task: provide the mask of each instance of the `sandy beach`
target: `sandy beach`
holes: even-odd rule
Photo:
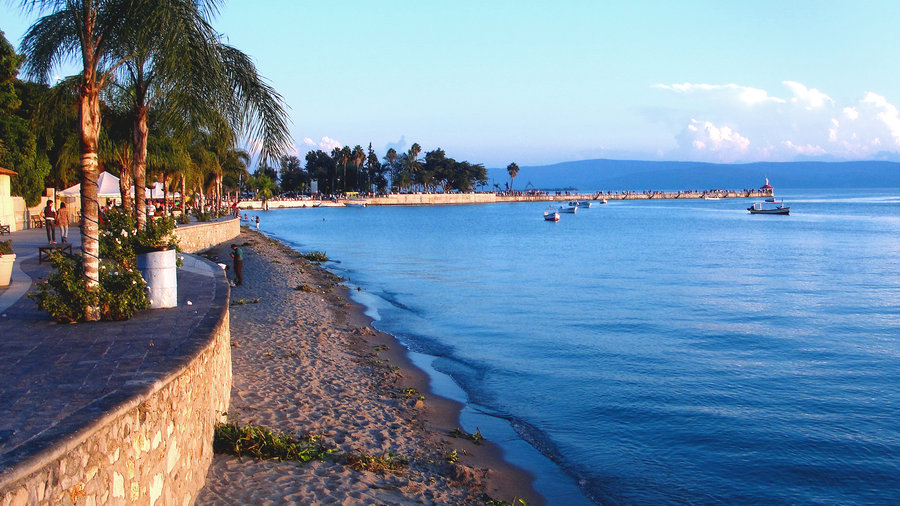
[[[303,465],[293,462],[262,461],[217,454],[196,504],[484,504],[492,500],[512,503],[519,498],[534,506],[546,502],[532,489],[533,478],[526,472],[503,461],[499,448],[489,440],[479,446],[467,439],[453,437],[452,432],[458,425],[460,404],[434,395],[428,388],[428,376],[410,363],[403,348],[392,336],[374,330],[362,307],[348,299],[347,290],[329,273],[278,242],[244,229],[235,242],[244,246],[244,285],[232,288],[231,327],[234,378],[229,416],[242,424],[253,423],[290,434],[321,434],[325,442],[343,454],[360,452],[377,457],[388,452],[408,459],[408,466],[396,473],[357,472],[339,461],[318,461]],[[212,253],[220,263],[231,264],[227,245]]]

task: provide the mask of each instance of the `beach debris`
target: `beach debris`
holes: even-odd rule
[[[309,285],[305,284],[301,284],[297,286],[296,286],[294,290],[297,291],[301,291],[309,293],[316,293],[317,291],[315,288]]]
[[[472,441],[476,445],[481,445],[485,439],[481,433],[480,434],[480,429],[476,428],[476,432],[471,434],[466,432],[460,428],[457,427],[450,432],[450,436],[455,438],[459,438],[468,440]]]
[[[188,300],[187,299],[186,303],[189,307],[190,306],[192,305],[192,301]]]
[[[233,300],[230,305],[239,305],[252,304],[256,304],[260,302],[260,298],[258,297],[256,298],[250,299],[246,299],[240,298],[242,299]]]

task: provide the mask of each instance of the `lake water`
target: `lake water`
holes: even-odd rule
[[[433,373],[435,389],[467,402],[462,424],[503,445],[510,460],[539,474],[538,488],[553,504],[778,503],[895,503],[900,494],[900,190],[778,191],[793,210],[790,216],[749,216],[747,199],[612,202],[563,216],[559,224],[541,220],[545,203],[423,207],[324,208],[260,212],[262,231],[302,251],[323,250],[333,261],[327,267],[348,278],[380,329],[395,334],[413,353],[416,362]]]

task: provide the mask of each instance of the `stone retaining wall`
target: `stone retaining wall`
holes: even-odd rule
[[[175,233],[181,251],[188,253],[196,253],[210,248],[214,246],[231,240],[240,234],[240,221],[237,217],[210,222],[193,223],[189,225],[180,225],[176,228]]]
[[[144,505],[187,505],[193,503],[203,485],[213,456],[212,443],[215,424],[221,421],[229,406],[232,377],[227,280],[217,279],[216,296],[210,310],[190,336],[182,360],[173,360],[170,374],[145,386],[137,378],[130,383],[142,387],[137,394],[120,399],[106,399],[116,407],[108,410],[98,410],[95,421],[51,447],[34,455],[0,476],[0,506],[17,506],[29,504]]]

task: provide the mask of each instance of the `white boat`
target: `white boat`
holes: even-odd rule
[[[593,204],[589,201],[583,200],[585,201],[570,201],[567,203],[569,207],[586,208],[590,208]]]
[[[600,200],[600,204],[606,204],[608,203],[607,199],[604,198]]]
[[[705,197],[704,195],[704,200],[720,200],[720,197],[706,195]]]
[[[555,210],[549,207],[544,213],[544,221],[551,221],[558,222],[560,219],[560,213]]]
[[[347,207],[365,207],[368,205],[364,202],[346,202],[343,204]]]
[[[768,201],[764,202],[759,202],[755,203],[746,209],[752,214],[761,214],[784,215],[789,215],[790,210],[790,206],[785,206],[783,202],[777,201],[773,201],[771,202]]]
[[[566,206],[561,206],[558,208],[558,212],[560,213],[575,214],[578,208],[577,206],[568,205]]]

